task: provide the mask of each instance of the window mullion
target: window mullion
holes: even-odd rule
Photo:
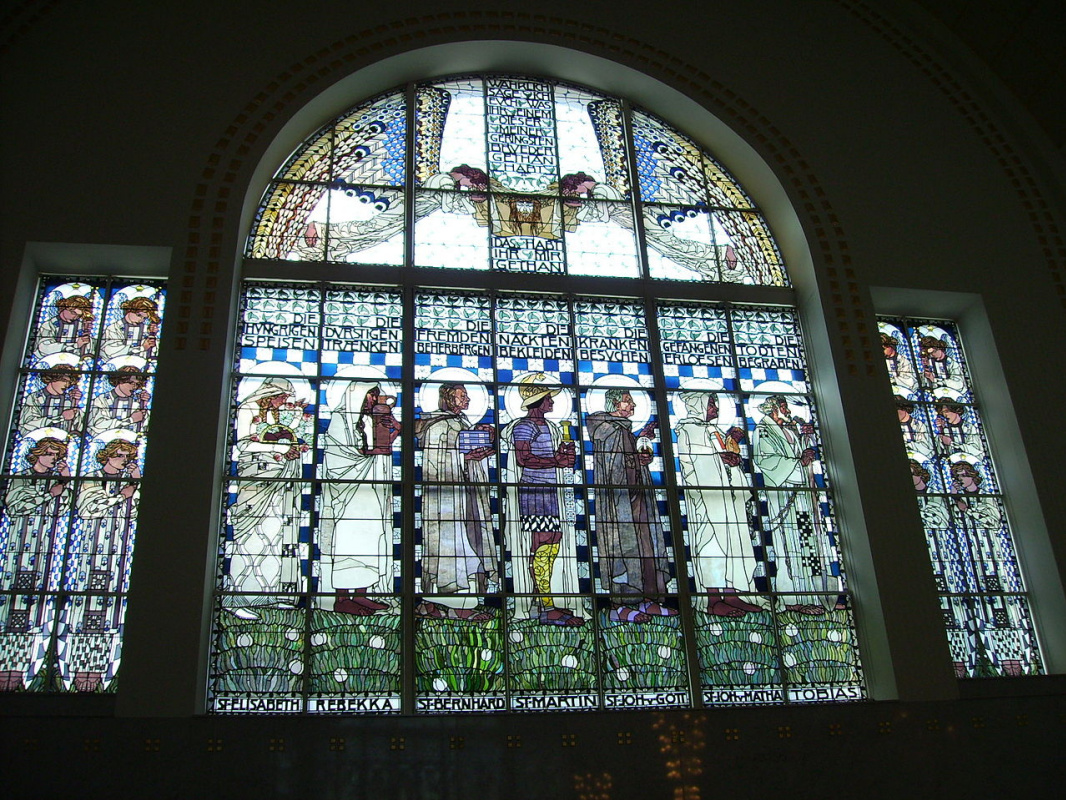
[[[402,469],[401,501],[402,513],[401,541],[402,545],[401,570],[402,599],[401,650],[401,714],[414,715],[416,690],[415,629],[415,497],[414,480],[415,472],[414,417],[415,391],[413,358],[404,358],[401,381],[403,402],[401,415]],[[415,214],[415,187],[416,105],[417,85],[410,82],[406,88],[407,110],[405,187],[407,198],[405,209],[405,244],[404,271],[412,269],[414,262]],[[409,280],[403,280],[402,296],[404,352],[413,353],[415,337],[415,306],[414,289]]]
[[[631,198],[631,208],[633,215],[634,229],[637,239],[637,249],[641,278],[646,280],[649,275],[648,252],[639,183],[639,175],[637,169],[637,159],[633,137],[632,114],[632,107],[626,99],[620,100],[624,144],[629,175]]]
[[[654,388],[653,393],[657,415],[660,422],[659,429],[663,475],[668,497],[667,505],[671,528],[671,540],[673,547],[681,625],[691,702],[694,708],[704,707],[692,603],[680,508],[680,490],[674,466],[675,462],[670,421],[670,401],[666,395],[664,370],[660,344],[661,340],[658,322],[658,303],[654,297],[645,297],[644,302],[645,316],[649,339],[653,344],[649,349]]]

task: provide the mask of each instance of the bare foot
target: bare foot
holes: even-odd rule
[[[820,616],[825,614],[825,609],[820,606],[809,604],[795,604],[791,605],[786,605],[785,610],[805,615],[814,616]]]
[[[725,599],[720,599],[715,602],[709,604],[708,609],[708,613],[715,616],[737,618],[745,616],[745,611],[730,605]]]

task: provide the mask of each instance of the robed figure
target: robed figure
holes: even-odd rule
[[[294,386],[288,379],[274,377],[265,379],[239,406],[236,417],[237,476],[242,479],[237,486],[236,502],[227,510],[233,541],[228,589],[242,592],[285,592],[295,595],[298,590],[300,555],[298,542],[301,513],[301,495],[302,455],[309,447],[299,434],[306,423],[303,402],[291,402]],[[263,597],[244,603],[265,604],[272,602],[273,598]]]
[[[323,485],[320,547],[325,561],[324,590],[337,593],[332,610],[362,616],[385,610],[388,606],[365,596],[369,592],[391,592],[389,568],[392,538],[392,443],[401,431],[388,406],[383,403],[380,386],[370,382],[352,382],[347,385],[337,407],[333,409],[329,428],[323,439],[322,473],[330,480]]]
[[[594,452],[595,529],[598,541],[601,585],[613,595],[629,595],[639,599],[635,609],[627,605],[616,605],[611,616],[616,621],[645,622],[649,615],[672,614],[655,601],[666,593],[669,577],[669,566],[649,468],[652,457],[650,450],[638,453],[638,441],[650,435],[655,423],[649,423],[635,436],[631,420],[635,406],[629,390],[608,389],[605,398],[605,410],[588,414],[587,425]]]
[[[470,398],[463,384],[445,383],[439,387],[439,410],[422,414],[416,423],[415,434],[423,451],[423,477],[426,481],[422,497],[422,585],[426,594],[455,596],[447,597],[436,596],[422,607],[425,615],[470,618],[480,601],[476,595],[483,594],[498,582],[488,483],[488,473],[484,460],[494,452],[491,425],[473,425],[464,413],[469,408]]]

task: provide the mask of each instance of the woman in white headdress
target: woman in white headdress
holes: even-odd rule
[[[236,417],[236,443],[238,486],[236,502],[229,508],[228,518],[233,530],[233,539],[228,589],[244,592],[296,591],[300,559],[297,548],[301,515],[300,502],[301,454],[308,449],[292,425],[294,412],[303,419],[302,405],[289,402],[294,392],[293,383],[283,378],[271,377],[264,380],[239,406]],[[285,553],[285,545],[292,545],[289,555]]]
[[[756,566],[748,525],[746,504],[750,496],[743,471],[740,444],[746,434],[737,426],[722,424],[717,391],[681,391],[680,396],[690,414],[675,425],[678,456],[682,480],[687,488],[685,494],[692,537],[692,560],[699,588],[709,593],[707,611],[714,616],[737,617],[762,610],[737,594],[752,591]]]
[[[336,593],[332,610],[362,616],[385,610],[389,606],[366,597],[367,592],[390,592],[388,565],[392,526],[392,494],[391,483],[392,443],[401,430],[377,382],[353,382],[348,384],[337,407],[333,409],[329,428],[323,440],[323,475],[330,480],[324,484],[321,529],[321,549],[329,573],[323,577]]]

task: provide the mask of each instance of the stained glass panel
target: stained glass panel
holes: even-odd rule
[[[748,704],[860,699],[863,691],[839,553],[839,538],[830,509],[812,400],[805,391],[805,363],[795,314],[792,310],[665,305],[658,310],[666,381],[675,390],[669,395],[675,476],[683,489],[682,516],[704,700],[707,704]]]
[[[661,120],[644,112],[633,112],[633,132],[637,171],[641,195],[644,202],[653,203],[667,203],[691,206],[706,204],[706,194],[703,181],[701,151],[692,140],[667,125]]]
[[[0,691],[113,692],[121,656],[121,643],[157,357],[166,295],[160,283],[83,278],[75,280],[45,279],[40,289],[20,383],[20,403],[5,456],[6,486],[0,523],[0,624]]]
[[[885,361],[895,396],[895,403],[941,602],[957,677],[1011,676],[1042,673],[1044,669],[1006,512],[956,326],[951,321],[880,318],[879,325]]]
[[[414,110],[407,113],[405,92],[396,91],[354,108],[310,138],[275,176],[260,204],[246,254],[253,258],[394,265],[406,264],[404,224],[414,196],[414,265],[428,267],[639,278],[646,259],[650,277],[658,279],[787,286],[786,270],[764,219],[729,174],[689,138],[652,115],[586,89],[539,79],[492,76],[449,79],[413,87]],[[414,175],[408,180],[405,155],[407,119],[415,125]],[[630,164],[634,160],[641,197],[638,204],[631,187]],[[626,116],[632,117],[632,142],[624,134]]]
[[[237,377],[232,408],[231,460],[226,492],[212,686],[212,709],[219,712],[267,710],[321,713],[399,711],[400,548],[400,420],[404,400],[399,382],[403,349],[400,298],[395,291],[249,284],[244,293],[238,339]]]

